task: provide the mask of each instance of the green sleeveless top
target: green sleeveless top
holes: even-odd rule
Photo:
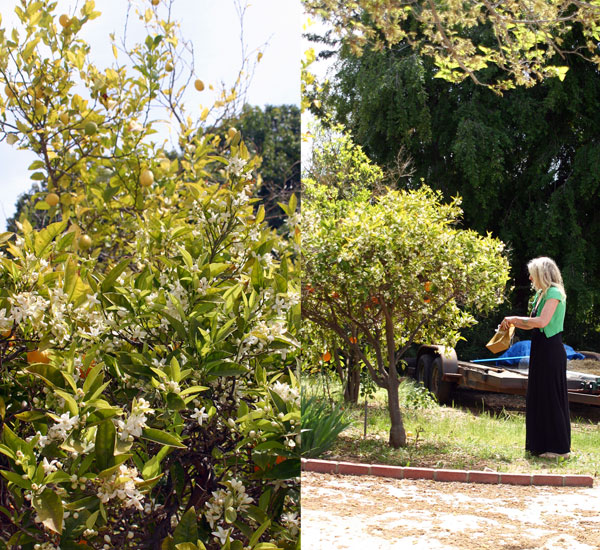
[[[556,287],[551,286],[540,299],[538,306],[537,305],[535,316],[539,317],[547,300],[552,299],[557,299],[559,302],[553,315],[548,325],[540,329],[544,333],[547,338],[549,338],[563,331],[566,308],[566,299]],[[532,303],[535,304],[542,290],[538,290]]]

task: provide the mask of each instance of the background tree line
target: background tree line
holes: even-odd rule
[[[570,67],[565,78],[548,78],[533,87],[518,87],[498,95],[468,79],[453,83],[435,76],[438,70],[431,58],[421,55],[405,41],[382,50],[365,46],[358,56],[347,44],[340,47],[334,77],[326,87],[319,103],[311,104],[317,117],[329,113],[333,121],[343,123],[372,160],[387,168],[410,159],[413,175],[400,179],[399,186],[409,189],[419,187],[421,178],[448,198],[458,195],[463,196],[464,226],[479,232],[489,232],[508,244],[514,280],[514,288],[506,305],[465,333],[466,341],[459,344],[459,353],[468,358],[479,357],[503,313],[514,310],[524,314],[531,292],[525,263],[534,256],[545,255],[555,258],[562,269],[569,301],[565,331],[565,341],[579,349],[600,349],[600,272],[600,258],[596,244],[600,235],[600,222],[595,214],[600,206],[600,147],[596,130],[600,121],[598,66],[571,54],[557,61]],[[566,37],[565,48],[575,51],[585,40],[575,25]],[[487,27],[478,27],[470,38],[482,45],[491,38]],[[495,67],[488,67],[485,72],[501,71]]]

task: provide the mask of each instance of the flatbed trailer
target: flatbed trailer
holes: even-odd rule
[[[528,379],[528,368],[494,366],[458,360],[455,349],[437,345],[424,345],[419,348],[416,360],[409,364],[408,373],[433,393],[441,404],[449,402],[454,389],[459,387],[515,395],[526,395]],[[600,375],[596,375],[567,370],[567,383],[569,402],[600,406]],[[592,352],[579,352],[591,359],[600,360],[600,354]]]

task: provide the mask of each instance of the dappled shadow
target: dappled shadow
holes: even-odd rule
[[[466,389],[458,388],[452,393],[451,402],[451,406],[470,412],[475,415],[486,414],[500,418],[504,417],[508,414],[525,414],[526,408],[525,396],[504,394]],[[570,403],[571,420],[579,422],[587,422],[595,424],[600,423],[600,407],[578,403]]]

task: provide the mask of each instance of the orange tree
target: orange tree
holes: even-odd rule
[[[502,302],[508,275],[508,262],[503,252],[504,245],[496,239],[459,228],[460,218],[459,198],[444,204],[440,194],[425,186],[410,191],[380,190],[381,172],[345,134],[318,142],[315,153],[317,170],[307,174],[303,180],[302,303],[303,317],[336,335],[366,365],[374,382],[387,391],[391,425],[389,442],[394,448],[406,444],[398,396],[399,377],[397,367],[404,354],[414,342],[454,345],[460,337],[460,330],[476,322],[474,313],[489,310]]]
[[[0,30],[0,132],[11,144],[37,153],[31,176],[44,187],[37,208],[47,213],[46,226],[38,231],[23,217],[17,234],[3,233],[0,260],[0,548],[45,549],[105,548],[192,549],[299,548],[299,398],[296,365],[299,307],[294,262],[299,240],[294,199],[283,207],[290,218],[278,235],[265,224],[263,210],[254,211],[252,197],[261,178],[239,132],[231,132],[224,141],[201,131],[202,122],[186,117],[172,78],[179,72],[176,25],[161,18],[154,1],[140,15],[150,30],[145,42],[127,52],[136,64],[99,70],[89,61],[89,46],[77,35],[84,23],[99,15],[88,0],[76,16],[54,14],[55,4],[23,1],[16,11],[24,27],[20,33]],[[156,131],[152,108],[159,99],[177,122],[182,159],[170,162],[162,148],[148,139]]]

